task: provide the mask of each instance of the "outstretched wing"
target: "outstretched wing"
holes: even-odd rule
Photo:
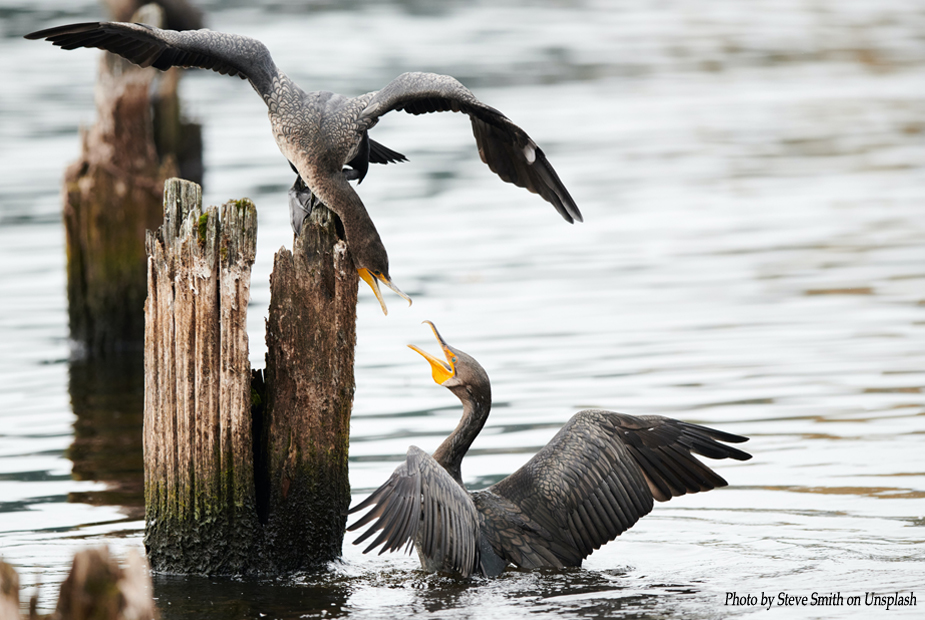
[[[610,413],[619,421],[619,428],[630,455],[643,474],[654,498],[659,501],[667,501],[673,497],[728,486],[726,481],[693,455],[697,454],[713,459],[750,460],[751,454],[719,442],[736,443],[746,442],[749,438],[698,425],[660,416],[634,416]]]
[[[407,452],[406,461],[398,466],[390,478],[364,501],[350,509],[349,513],[372,509],[346,529],[353,531],[375,521],[353,544],[360,544],[381,529],[380,535],[364,550],[364,554],[381,545],[380,555],[387,551],[396,551],[405,546],[410,550],[412,544],[417,544],[419,552],[427,562],[426,570],[453,570],[464,576],[470,576],[480,564],[477,546],[479,538],[478,517],[474,504],[466,491],[431,456],[412,445]]]
[[[575,415],[548,444],[520,469],[475,497],[483,516],[482,529],[499,555],[516,563],[516,557],[524,557],[528,567],[545,566],[578,566],[591,552],[628,529],[653,508],[653,499],[665,501],[675,496],[726,486],[727,482],[696,458],[693,453],[717,459],[730,458],[747,461],[751,455],[718,442],[743,442],[747,438],[660,416],[634,416],[599,410],[586,410]],[[529,515],[530,523],[522,524],[520,515]],[[481,510],[483,505],[496,506],[496,510]],[[546,534],[534,534],[541,528]]]
[[[164,71],[172,66],[211,69],[219,73],[248,79],[261,96],[268,95],[277,70],[265,45],[259,41],[245,36],[217,32],[206,29],[179,31],[161,29],[143,24],[119,22],[91,22],[54,27],[25,35],[26,39],[45,39],[64,49],[98,48],[117,54],[142,67],[153,66]]]
[[[527,134],[499,111],[480,102],[466,87],[450,76],[419,72],[403,74],[371,96],[359,119],[362,129],[370,129],[381,116],[393,110],[402,110],[415,115],[433,112],[450,111],[462,112],[470,116],[481,159],[504,180],[538,194],[553,205],[567,222],[582,221],[580,211],[543,152]]]

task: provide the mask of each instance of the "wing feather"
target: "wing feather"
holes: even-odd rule
[[[259,93],[266,97],[271,91],[273,78],[279,74],[265,45],[259,41],[245,36],[217,32],[206,29],[177,31],[156,28],[142,24],[122,22],[88,22],[50,28],[25,35],[27,39],[46,39],[55,45],[69,50],[82,47],[103,49],[144,67],[153,66],[164,71],[172,66],[210,69],[220,73],[248,79]]]
[[[402,110],[415,115],[435,112],[454,111],[463,112],[470,117],[474,135],[482,161],[503,180],[538,194],[553,205],[567,222],[583,221],[579,209],[542,151],[526,133],[498,110],[481,102],[464,86],[453,77],[438,74],[417,72],[402,74],[379,91],[370,95],[366,107],[359,117],[360,129],[370,129],[381,116],[391,111]]]
[[[369,138],[369,145],[370,149],[369,156],[369,162],[380,164],[396,163],[408,161],[406,156],[391,149]]]
[[[726,485],[726,481],[697,459],[694,453],[713,458],[747,460],[751,455],[719,441],[738,443],[748,438],[659,416],[636,417],[602,410],[586,410],[575,415],[544,448],[517,472],[474,496],[482,514],[482,529],[498,556],[523,566],[576,566],[595,549],[627,530],[652,509],[654,498],[663,501],[675,496],[705,491]],[[533,553],[525,554],[519,541],[525,539]]]
[[[363,501],[350,509],[350,514],[369,509],[367,513],[346,529],[353,531],[372,523],[353,543],[359,545],[379,531],[378,537],[363,551],[367,553],[380,546],[380,554],[414,544],[425,562],[425,568],[433,570],[450,570],[469,577],[478,567],[479,518],[470,496],[435,460],[417,447],[411,446],[408,451],[405,461],[399,465],[387,481]]]

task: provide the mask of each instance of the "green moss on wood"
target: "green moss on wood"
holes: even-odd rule
[[[207,211],[198,217],[198,239],[200,244],[204,244],[206,239],[206,235],[209,216]]]

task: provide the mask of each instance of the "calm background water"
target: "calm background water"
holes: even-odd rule
[[[508,571],[499,580],[465,582],[419,573],[415,557],[362,555],[347,543],[343,560],[322,573],[269,583],[158,577],[154,586],[164,618],[351,617],[715,617],[780,613],[724,606],[725,594],[916,592],[918,607],[888,613],[921,617],[925,596],[925,85],[925,12],[920,1],[558,2],[249,2],[201,2],[212,28],[255,36],[268,44],[278,65],[305,88],[356,94],[377,89],[404,70],[451,73],[527,130],[547,153],[586,217],[571,227],[537,196],[500,182],[478,159],[468,122],[461,115],[386,116],[373,132],[376,139],[409,156],[409,164],[373,168],[359,190],[389,250],[394,281],[415,299],[411,308],[391,294],[386,318],[365,286],[361,288],[350,474],[356,500],[384,481],[411,443],[432,451],[458,421],[458,400],[432,382],[427,365],[405,343],[436,349],[423,319],[433,320],[450,343],[477,357],[492,377],[496,407],[463,467],[467,485],[482,488],[518,468],[578,409],[589,407],[668,415],[748,435],[752,461],[716,465],[730,487],[661,504],[634,528],[590,557],[580,571]],[[78,155],[78,128],[92,123],[97,52],[62,50],[20,38],[38,28],[105,17],[93,0],[0,0],[0,385],[0,555],[19,568],[26,597],[39,588],[39,610],[50,611],[74,552],[87,546],[140,547],[144,526],[139,507],[141,379],[134,373],[69,361],[60,189],[63,167]],[[259,206],[260,228],[249,318],[252,362],[260,368],[273,252],[291,243],[285,196],[293,177],[270,137],[264,106],[246,83],[205,72],[189,72],[181,85],[187,115],[204,123],[207,203],[248,196]],[[797,617],[853,617],[876,610],[832,607],[790,610]]]

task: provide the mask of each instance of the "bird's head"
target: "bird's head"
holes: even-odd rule
[[[379,281],[411,304],[411,298],[401,291],[390,279],[388,269],[388,257],[383,246],[380,242],[364,244],[357,248],[351,247],[354,262],[360,278],[369,285],[380,304],[384,314],[388,314],[387,307],[379,287]]]
[[[406,300],[407,300],[410,306],[412,302],[409,296],[404,293],[396,286],[391,281],[387,274],[380,270],[365,268],[359,268],[358,273],[361,279],[365,281],[370,287],[375,295],[381,306],[383,313],[387,315],[388,313],[386,304],[382,296],[379,286],[380,281],[393,291]]]
[[[407,345],[413,350],[423,356],[431,365],[433,379],[438,384],[448,388],[463,401],[470,400],[477,396],[479,400],[487,398],[490,403],[490,382],[487,374],[483,367],[471,356],[447,344],[431,321],[425,321],[431,328],[443,351],[445,361],[425,351],[414,345]]]

